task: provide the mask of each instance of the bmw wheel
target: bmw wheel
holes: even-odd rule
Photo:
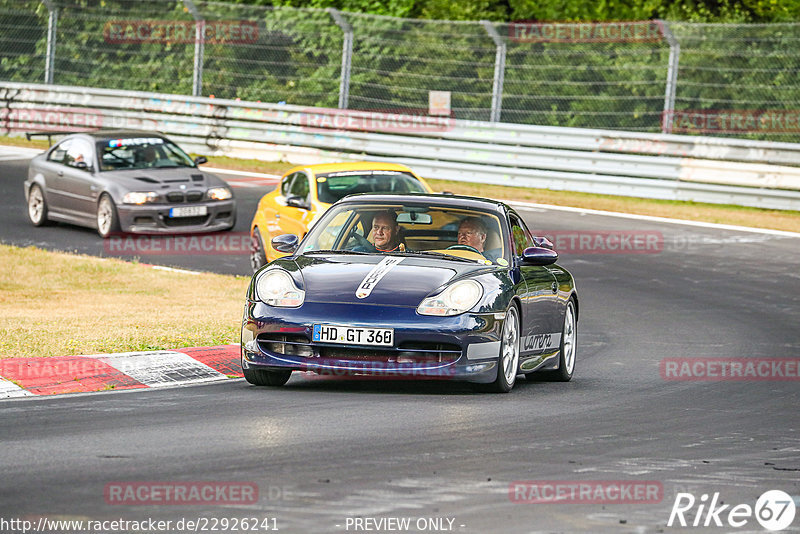
[[[97,213],[97,230],[99,235],[104,238],[108,237],[113,233],[119,231],[120,227],[116,207],[108,194],[103,194],[98,202]]]
[[[30,188],[28,199],[28,214],[30,220],[34,226],[42,226],[48,222],[48,209],[41,186],[35,184]]]
[[[253,231],[251,238],[251,249],[250,258],[251,266],[254,272],[268,263],[266,256],[266,253],[263,240],[259,230],[256,226]]]

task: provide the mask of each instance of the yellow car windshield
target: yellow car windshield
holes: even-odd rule
[[[360,193],[406,193],[427,192],[422,183],[415,177],[409,173],[398,171],[343,171],[317,175],[317,195],[320,202],[332,204],[348,195]]]

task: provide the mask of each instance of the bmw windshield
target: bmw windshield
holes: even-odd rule
[[[185,152],[172,142],[159,137],[142,137],[138,138],[125,138],[106,140],[97,143],[97,151],[101,171],[111,171],[135,169],[160,168],[195,167],[194,161]]]

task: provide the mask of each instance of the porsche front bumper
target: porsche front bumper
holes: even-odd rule
[[[504,313],[467,313],[450,317],[423,316],[410,307],[352,303],[325,303],[307,302],[297,309],[270,307],[260,302],[248,301],[243,319],[241,344],[243,368],[308,371],[339,376],[390,376],[400,378],[432,378],[461,380],[479,383],[491,383],[496,377]],[[392,347],[322,343],[313,341],[314,324],[330,324],[360,327],[393,328],[394,338]]]

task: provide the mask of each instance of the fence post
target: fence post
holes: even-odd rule
[[[506,44],[490,21],[482,20],[481,23],[494,42],[496,47],[496,53],[493,84],[490,122],[499,122],[501,117],[506,51]]]
[[[197,9],[192,0],[183,0],[183,2],[194,18],[196,27],[193,72],[193,79],[192,96],[202,96],[203,71],[204,55],[205,21]]]
[[[662,116],[662,132],[667,134],[672,132],[672,126],[674,110],[678,71],[680,54],[680,45],[671,30],[667,22],[662,20],[657,21],[661,27],[664,35],[670,47],[666,85],[665,93],[664,108]]]
[[[42,0],[49,13],[46,51],[45,66],[45,84],[53,84],[54,76],[54,65],[56,42],[56,37],[58,18],[58,10],[51,0]]]
[[[351,25],[345,20],[337,9],[333,8],[328,8],[327,10],[335,22],[340,28],[344,34],[342,57],[340,83],[338,108],[343,109],[348,109],[350,79],[352,58],[353,36],[353,30]]]

